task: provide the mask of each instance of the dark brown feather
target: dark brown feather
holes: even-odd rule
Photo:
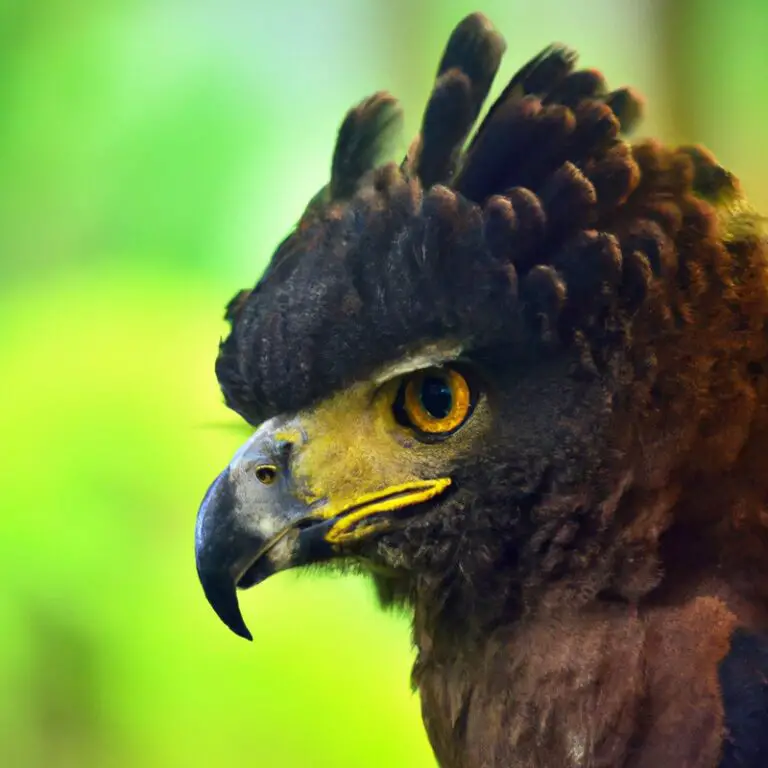
[[[654,140],[631,145],[622,138],[640,118],[641,102],[631,89],[609,91],[600,73],[575,70],[575,54],[556,45],[533,59],[509,82],[463,153],[461,148],[489,88],[504,46],[482,17],[472,16],[450,39],[418,138],[405,165],[373,168],[367,137],[380,134],[366,107],[343,128],[331,190],[280,247],[255,290],[238,295],[229,310],[232,332],[222,344],[216,371],[228,403],[252,422],[308,407],[420,346],[449,338],[463,347],[465,362],[483,372],[495,416],[492,432],[454,467],[455,491],[438,506],[414,517],[363,554],[392,567],[397,576],[374,576],[382,601],[412,608],[418,657],[414,672],[430,737],[443,768],[559,767],[715,768],[726,750],[726,719],[718,667],[730,652],[735,628],[768,633],[768,290],[766,237],[732,176],[700,147],[669,148]]]

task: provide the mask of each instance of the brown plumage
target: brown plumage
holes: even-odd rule
[[[315,198],[256,286],[229,304],[232,332],[222,344],[216,370],[228,404],[254,424],[266,422],[205,498],[198,524],[198,569],[209,599],[228,625],[245,635],[233,588],[255,584],[277,569],[314,562],[354,562],[375,581],[382,603],[403,605],[413,612],[417,660],[412,680],[422,696],[424,720],[439,763],[446,768],[522,767],[725,768],[768,766],[768,471],[768,276],[766,238],[733,177],[700,147],[669,148],[655,141],[630,144],[624,136],[638,123],[641,100],[628,88],[611,92],[595,70],[576,71],[573,52],[553,45],[518,71],[462,150],[499,65],[504,41],[477,13],[460,23],[448,44],[419,134],[402,165],[379,165],[379,148],[400,116],[391,98],[380,94],[350,113],[341,131],[330,185]],[[413,419],[408,394],[415,385],[434,425],[456,406],[455,376],[467,381],[467,412],[441,434]],[[266,463],[287,483],[280,497],[252,491],[245,510],[242,479]],[[376,494],[378,504],[358,529],[348,523]],[[369,410],[392,390],[391,407]]]

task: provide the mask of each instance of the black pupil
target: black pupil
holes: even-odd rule
[[[442,378],[434,376],[426,376],[422,382],[420,394],[421,403],[425,411],[434,419],[444,419],[451,413],[453,402],[453,396],[450,388],[447,382]]]

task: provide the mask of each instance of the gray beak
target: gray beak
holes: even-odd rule
[[[236,590],[256,585],[277,571],[330,558],[334,553],[324,537],[333,521],[325,519],[316,512],[317,504],[308,505],[297,493],[291,477],[290,459],[295,445],[275,438],[276,427],[269,422],[260,428],[237,454],[231,463],[215,480],[204,497],[198,513],[195,534],[195,552],[198,576],[207,599],[223,623],[239,636],[252,639],[239,608]]]

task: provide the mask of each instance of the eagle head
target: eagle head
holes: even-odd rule
[[[576,69],[576,54],[559,44],[546,49],[517,72],[469,139],[504,52],[504,41],[483,16],[474,13],[459,24],[448,41],[418,135],[402,164],[386,163],[385,153],[402,122],[398,103],[379,92],[349,112],[340,127],[329,183],[315,196],[254,287],[235,296],[226,312],[232,329],[221,345],[215,369],[227,403],[256,429],[210,488],[198,513],[195,544],[198,573],[207,598],[222,620],[238,634],[249,637],[235,594],[283,569],[319,563],[352,565],[371,574],[383,601],[414,606],[418,625],[467,636],[546,604],[582,605],[596,598],[636,602],[663,579],[665,535],[713,514],[712,505],[687,506],[696,477],[726,474],[743,453],[764,383],[768,302],[756,226],[733,177],[697,146],[670,149],[652,141],[631,145],[626,138],[640,114],[640,99],[629,89],[609,90],[600,72]]]

